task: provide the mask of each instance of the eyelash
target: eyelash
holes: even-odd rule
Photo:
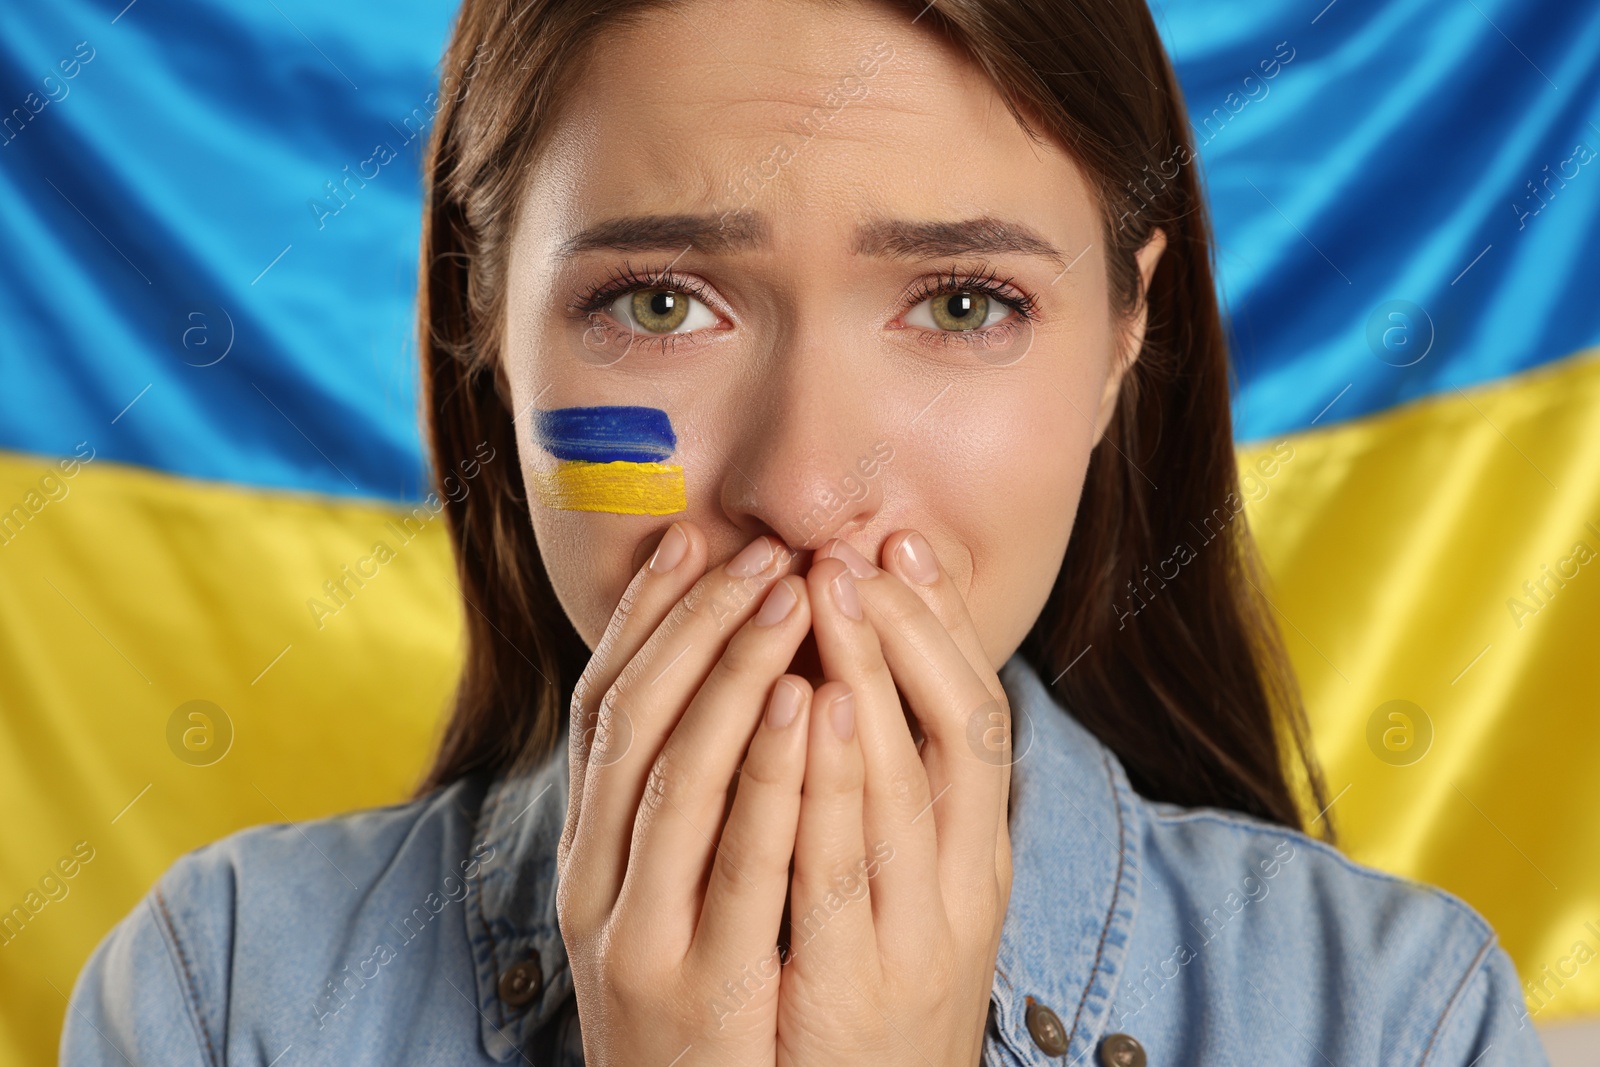
[[[1001,278],[986,264],[975,270],[952,266],[946,274],[917,280],[901,299],[910,308],[931,297],[965,291],[983,294],[1012,309],[1017,314],[994,326],[966,331],[919,330],[925,343],[941,346],[953,344],[992,345],[1037,319],[1038,307],[1036,299],[1018,287],[1011,277]],[[637,270],[625,263],[622,270],[613,269],[607,280],[578,295],[569,308],[576,316],[588,317],[605,309],[622,295],[638,290],[661,289],[690,294],[706,304],[712,304],[705,286],[697,280],[677,273],[670,268]],[[648,340],[661,342],[668,349],[693,337],[696,330],[686,334],[648,334]]]
[[[634,290],[661,289],[690,294],[708,305],[712,304],[705,286],[696,280],[676,273],[670,267],[658,270],[637,270],[625,262],[622,270],[613,269],[607,280],[579,295],[573,302],[570,309],[576,316],[593,319],[594,314],[605,309],[619,297]],[[680,343],[693,343],[695,330],[689,333],[652,334],[642,333],[635,336],[660,345],[664,351],[672,351]]]
[[[676,274],[672,269],[638,271],[625,263],[623,271],[613,269],[607,281],[599,284],[578,297],[573,303],[572,309],[576,314],[585,315],[601,310],[625,293],[635,290],[656,288],[688,293],[705,301],[705,287],[694,279]]]
[[[953,294],[964,291],[984,294],[1015,311],[1016,315],[994,326],[966,331],[921,330],[923,343],[939,346],[954,344],[990,346],[1009,337],[1037,318],[1038,310],[1036,299],[1018,287],[1012,278],[999,278],[987,264],[976,270],[960,270],[952,266],[947,274],[931,279],[919,279],[904,298],[911,308],[932,296]]]

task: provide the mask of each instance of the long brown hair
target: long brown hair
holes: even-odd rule
[[[1137,311],[1141,288],[1134,254],[1158,226],[1168,242],[1145,299],[1148,316],[1142,351],[1126,378],[1104,438],[1092,454],[1068,549],[1048,602],[1019,650],[1079,721],[1118,755],[1141,794],[1184,805],[1226,807],[1299,828],[1305,806],[1325,799],[1296,685],[1262,589],[1264,580],[1241,507],[1230,414],[1228,350],[1213,280],[1211,235],[1181,91],[1144,0],[916,0],[905,7],[968,53],[997,87],[1022,127],[1069,150],[1096,189],[1115,313]],[[646,18],[663,0],[464,0],[443,62],[458,88],[442,96],[426,158],[419,311],[423,398],[435,470],[443,479],[489,444],[506,462],[486,465],[476,490],[445,502],[466,618],[466,656],[450,719],[422,792],[477,770],[520,766],[548,757],[561,736],[572,687],[590,655],[556,599],[538,552],[521,480],[508,389],[499,358],[507,253],[521,180],[545,142],[550,114],[578,77],[588,48],[620,25]]]

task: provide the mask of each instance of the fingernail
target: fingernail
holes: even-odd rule
[[[854,701],[852,692],[846,692],[831,703],[830,716],[834,730],[841,741],[847,741],[852,737],[854,729]]]
[[[769,727],[780,730],[794,720],[801,705],[803,695],[796,685],[786,680],[778,680],[768,704],[766,719]]]
[[[797,601],[797,597],[787,582],[780,581],[767,594],[760,609],[754,618],[754,624],[762,626],[772,626],[789,616]]]
[[[685,556],[688,546],[687,538],[678,522],[674,522],[663,537],[651,559],[649,566],[652,572],[661,573],[669,571],[677,566]]]
[[[768,567],[774,554],[771,542],[764,536],[754,540],[729,561],[725,569],[727,574],[734,577],[751,577],[761,573]]]
[[[931,584],[936,580],[938,574],[937,567],[931,547],[919,533],[913,532],[903,539],[898,549],[902,567],[908,577],[920,584],[926,585]]]
[[[842,572],[830,584],[831,594],[838,609],[849,618],[859,621],[862,617],[859,595],[850,574]]]
[[[852,574],[858,578],[869,578],[877,574],[877,569],[857,550],[845,541],[836,539],[829,550],[828,555],[839,559],[846,564]]]

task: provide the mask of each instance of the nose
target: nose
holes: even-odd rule
[[[851,360],[820,356],[821,345],[838,346],[839,339],[815,339],[774,354],[771,371],[757,384],[728,448],[720,500],[724,513],[747,537],[770,532],[798,551],[813,550],[835,535],[844,538],[869,526],[884,504],[884,484],[880,475],[893,449],[874,416],[871,384],[851,370]]]

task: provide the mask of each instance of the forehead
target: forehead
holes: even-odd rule
[[[772,237],[855,232],[860,221],[880,218],[964,219],[986,217],[1024,221],[1070,257],[1089,242],[1094,231],[1093,203],[1081,172],[1061,146],[1031,139],[1014,120],[998,90],[963,52],[901,9],[871,4],[835,4],[806,0],[694,0],[643,12],[638,20],[596,44],[582,75],[563,99],[529,184],[553,240],[610,217],[657,212],[751,210],[772,218]]]

